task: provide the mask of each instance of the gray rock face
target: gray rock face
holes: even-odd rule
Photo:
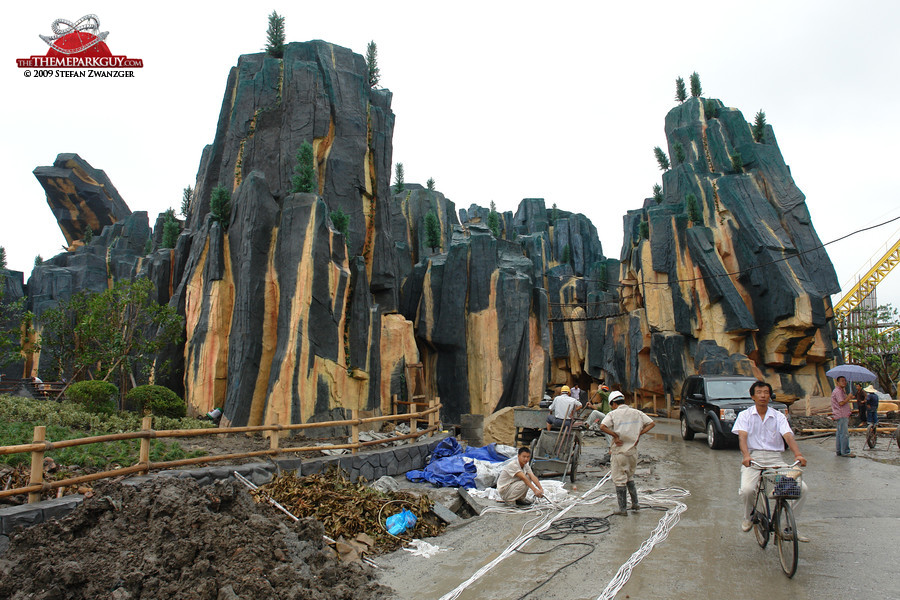
[[[69,245],[84,237],[86,228],[90,227],[94,233],[100,233],[105,226],[114,224],[132,214],[112,183],[103,171],[96,169],[76,154],[63,153],[58,155],[52,166],[37,167],[33,173],[45,191],[47,201]]]

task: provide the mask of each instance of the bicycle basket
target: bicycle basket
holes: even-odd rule
[[[797,499],[801,497],[801,478],[802,470],[794,468],[784,468],[765,471],[763,474],[766,480],[766,487],[771,490],[771,496],[776,498]]]

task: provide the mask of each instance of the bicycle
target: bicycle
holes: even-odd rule
[[[790,500],[799,499],[801,494],[801,480],[802,470],[798,461],[787,467],[766,467],[751,460],[751,464],[762,469],[755,502],[751,517],[757,542],[761,548],[765,548],[772,534],[778,547],[780,560],[783,571],[791,579],[796,572],[799,550],[799,538]],[[774,500],[774,510],[770,511],[769,499]]]

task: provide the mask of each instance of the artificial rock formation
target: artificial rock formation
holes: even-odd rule
[[[793,180],[769,125],[758,143],[740,111],[726,107],[719,101],[693,98],[668,112],[665,128],[671,156],[675,156],[674,144],[681,144],[686,159],[663,174],[663,201],[646,200],[642,209],[627,213],[620,279],[621,303],[629,314],[595,325],[589,343],[603,346],[591,354],[590,369],[603,369],[627,388],[652,393],[677,392],[684,377],[693,373],[739,373],[767,379],[786,401],[828,390],[824,372],[834,356],[829,324],[832,315],[829,295],[840,291],[834,269],[812,225],[804,196]],[[642,235],[641,221],[648,223],[649,240]]]
[[[129,216],[131,212],[103,170],[96,169],[76,154],[64,153],[58,155],[52,166],[35,167],[33,173],[45,191],[48,204],[53,212],[67,242],[70,246],[77,240],[83,239],[87,228],[92,229],[93,233],[99,234],[105,226],[113,224]]]

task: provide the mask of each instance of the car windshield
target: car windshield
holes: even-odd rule
[[[744,398],[751,399],[749,388],[755,380],[732,380],[710,381],[706,381],[707,397],[710,399],[721,399]]]

